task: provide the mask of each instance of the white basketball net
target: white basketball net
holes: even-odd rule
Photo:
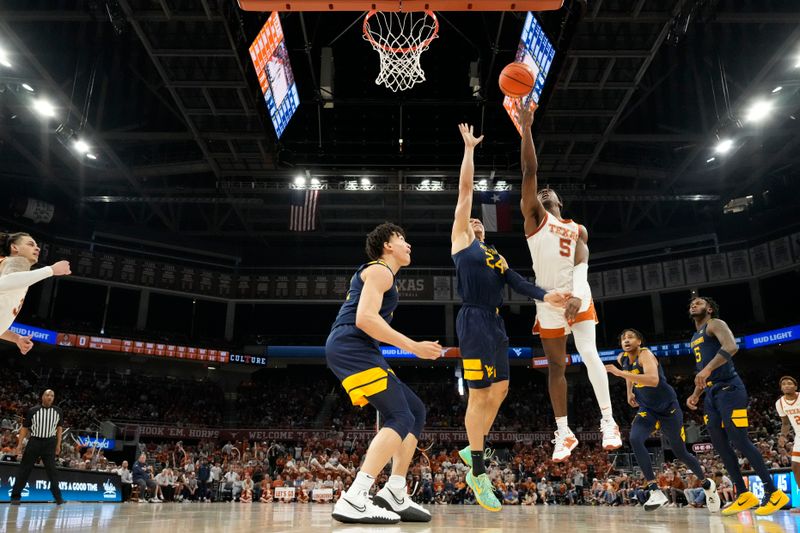
[[[415,12],[384,12],[372,10],[368,13],[364,21],[363,28],[364,37],[380,55],[380,72],[374,83],[383,85],[395,92],[409,89],[416,84],[426,81],[425,74],[420,64],[420,56],[438,35],[438,21],[433,11]]]

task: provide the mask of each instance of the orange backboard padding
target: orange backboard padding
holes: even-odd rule
[[[403,1],[395,0],[383,0],[371,2],[367,0],[332,0],[328,2],[320,0],[296,1],[264,0],[238,0],[240,8],[246,11],[362,11],[374,10],[383,11],[422,11],[426,10],[439,11],[544,11],[560,9],[563,4],[563,0],[457,0],[407,0]]]

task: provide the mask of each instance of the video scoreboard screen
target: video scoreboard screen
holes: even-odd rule
[[[533,71],[535,76],[535,83],[529,95],[523,98],[523,105],[530,108],[537,106],[541,97],[551,66],[555,57],[555,49],[541,26],[532,12],[528,12],[515,59],[516,62],[526,63]],[[503,105],[516,127],[520,130],[516,106],[519,99],[515,98],[505,97]]]
[[[250,55],[257,74],[260,87],[277,136],[281,136],[291,118],[299,105],[299,97],[290,62],[284,37],[277,10],[269,18],[249,48]]]

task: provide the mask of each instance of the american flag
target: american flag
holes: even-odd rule
[[[318,204],[319,190],[291,190],[291,199],[289,231],[314,231],[316,228],[316,219]]]

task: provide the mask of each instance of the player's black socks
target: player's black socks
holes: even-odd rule
[[[484,461],[484,453],[483,449],[476,451],[471,451],[472,465],[472,471],[473,475],[477,477],[482,474],[486,473]]]
[[[653,482],[648,485],[648,490],[653,491],[654,491],[658,490],[658,486],[656,482]]]
[[[705,490],[709,490],[711,486],[711,480],[710,480],[707,478],[703,480],[702,484],[702,488]]]

